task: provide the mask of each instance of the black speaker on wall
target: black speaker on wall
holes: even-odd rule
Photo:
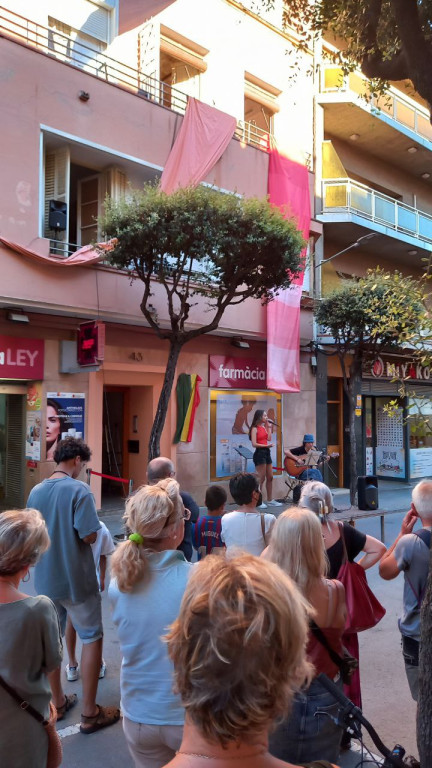
[[[378,491],[378,480],[377,476],[367,475],[369,476],[359,476],[357,481],[358,501],[358,508],[361,510],[373,510],[377,509],[379,504]]]
[[[49,228],[53,230],[60,231],[65,231],[67,228],[67,205],[64,201],[49,200]]]

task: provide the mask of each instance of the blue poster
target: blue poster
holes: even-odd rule
[[[54,455],[58,442],[66,437],[70,436],[84,439],[85,417],[85,393],[47,392],[47,398],[46,421],[46,460],[53,460]]]

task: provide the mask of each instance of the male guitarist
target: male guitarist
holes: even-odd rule
[[[314,449],[314,434],[305,434],[303,438],[303,442],[301,446],[291,449],[285,449],[285,456],[290,458],[298,464],[308,464],[308,455],[310,451]],[[323,477],[321,471],[316,467],[306,467],[297,477],[300,481],[315,480],[323,482]],[[301,486],[299,485],[293,490],[293,500],[295,504],[299,501],[301,490]]]

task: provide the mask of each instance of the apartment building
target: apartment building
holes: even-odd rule
[[[325,45],[319,64],[316,98],[317,156],[316,163],[316,217],[323,225],[323,236],[317,244],[318,260],[345,252],[320,269],[322,292],[326,293],[347,277],[363,275],[366,269],[379,265],[388,270],[397,269],[406,274],[420,277],[432,251],[432,130],[428,109],[408,84],[394,83],[385,97],[365,98],[367,87],[361,72],[353,72],[345,77],[326,55]],[[431,413],[430,397],[432,393],[429,368],[416,365],[408,354],[376,359],[364,371],[357,420],[360,453],[359,458],[363,473],[401,481],[415,480],[432,474],[432,441],[425,428],[415,423],[415,415],[420,408],[425,416]],[[333,485],[349,485],[347,446],[347,410],[345,406],[339,362],[335,358],[318,355],[317,406],[323,415],[318,424],[318,440],[341,455],[333,467],[337,477],[329,473],[328,480]],[[390,396],[399,399],[399,416],[390,420],[383,409]],[[408,379],[408,397],[399,398],[395,376]],[[318,337],[324,348],[329,340]],[[411,416],[410,423],[405,422],[408,412]]]
[[[204,182],[222,191],[261,197],[267,194],[268,148],[276,141],[280,152],[309,167],[311,198],[314,194],[315,110],[327,111],[313,77],[291,81],[286,53],[295,50],[296,40],[282,28],[282,2],[276,2],[270,13],[259,16],[252,4],[226,0],[154,0],[144,3],[133,0],[39,0],[6,0],[0,12],[2,119],[0,125],[2,183],[0,193],[0,507],[23,504],[30,488],[53,471],[52,444],[54,431],[82,435],[93,449],[92,469],[107,475],[133,479],[136,486],[145,481],[148,439],[167,361],[167,346],[153,335],[140,312],[141,284],[106,264],[65,266],[65,261],[80,248],[100,239],[98,221],[107,194],[118,199],[131,187],[159,179],[182,121],[190,95],[237,118],[236,134]],[[278,423],[276,461],[280,462],[282,444],[292,446],[315,427],[315,381],[309,345],[314,335],[309,296],[312,289],[306,278],[300,320],[301,392],[281,395],[265,389],[266,309],[254,300],[227,310],[217,333],[188,344],[180,356],[178,372],[201,377],[200,400],[191,441],[173,445],[177,412],[173,394],[160,450],[175,460],[179,482],[201,502],[209,481],[223,482],[246,463],[234,449],[247,441],[248,418],[254,407],[272,407]],[[77,329],[82,322],[97,320],[105,331],[105,358],[88,367],[76,363]],[[330,249],[336,241],[326,206],[311,223],[311,245],[328,225]],[[260,383],[247,390],[244,379],[212,376],[221,366],[236,371],[253,370]],[[119,484],[94,475],[91,481],[99,506],[103,495],[115,493]],[[158,316],[166,317],[166,308],[155,287]],[[205,305],[196,307],[194,322],[202,321]],[[277,476],[276,495],[284,493],[283,477]],[[305,53],[303,67],[310,70],[312,54]]]

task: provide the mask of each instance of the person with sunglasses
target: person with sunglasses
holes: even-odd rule
[[[173,758],[181,743],[184,719],[184,710],[179,696],[173,693],[173,667],[169,659],[165,642],[161,639],[167,628],[177,617],[185,588],[193,567],[177,549],[178,544],[183,538],[185,521],[190,519],[190,510],[185,508],[179,492],[179,485],[173,478],[167,478],[155,484],[142,486],[127,500],[124,518],[126,528],[131,532],[128,539],[118,547],[112,558],[111,565],[112,578],[108,593],[114,623],[117,629],[122,657],[120,686],[125,738],[136,768],[159,768]]]

